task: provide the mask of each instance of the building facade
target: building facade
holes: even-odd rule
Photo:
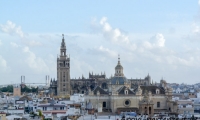
[[[158,84],[152,82],[149,74],[142,79],[130,79],[126,78],[123,69],[124,69],[120,61],[120,57],[118,57],[118,61],[116,66],[114,70],[115,70],[114,76],[107,78],[105,72],[100,74],[95,74],[89,72],[89,78],[85,78],[83,75],[81,78],[70,79],[70,58],[66,54],[66,47],[63,35],[60,52],[60,56],[57,60],[57,80],[51,80],[50,86],[50,90],[51,94],[61,96],[59,95],[64,95],[78,93],[85,95],[85,101],[86,106],[91,106],[85,109],[95,109],[99,111],[111,112],[115,113],[116,112],[129,111],[133,111],[141,114],[145,114],[152,115],[155,113],[166,112],[173,113],[177,113],[177,105],[172,99],[172,89],[167,87],[166,81],[162,79]]]

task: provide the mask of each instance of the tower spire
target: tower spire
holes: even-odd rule
[[[118,64],[120,64],[120,55],[118,53]]]
[[[115,76],[124,76],[123,72],[123,68],[120,62],[120,55],[118,55],[118,63],[116,67],[115,68]]]
[[[65,40],[64,42],[65,38],[64,40],[64,34],[62,34],[62,38],[63,36],[61,46],[64,47],[65,47]]]

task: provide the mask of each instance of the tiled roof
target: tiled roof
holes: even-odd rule
[[[147,86],[140,86],[140,87],[142,90],[142,94],[146,93],[145,92],[145,90],[153,92],[152,93],[152,94],[156,94],[156,89],[159,89],[160,91],[159,95],[160,94],[165,94],[165,91],[163,87],[159,87],[154,85],[151,85]]]
[[[96,86],[93,91],[94,95],[95,93],[96,95],[98,90],[100,93],[101,94],[107,94],[109,93],[103,90],[103,89],[98,86]]]
[[[24,96],[19,99],[20,100],[27,100],[31,101],[33,99],[27,96]]]
[[[63,104],[41,104],[43,105],[38,105],[38,107],[65,107],[67,105]]]
[[[123,92],[127,89],[128,90],[128,94],[133,94],[134,96],[135,93],[125,86],[121,87],[118,91],[118,94],[124,94],[126,92]]]

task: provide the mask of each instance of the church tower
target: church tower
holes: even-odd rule
[[[118,63],[116,67],[115,68],[115,76],[119,76],[124,77],[123,70],[123,68],[120,62],[120,57],[118,55]]]
[[[70,89],[71,91],[70,86],[70,59],[68,55],[66,55],[66,47],[65,43],[64,34],[61,36],[63,36],[60,49],[60,55],[57,59],[57,94],[60,96],[65,95],[69,95],[70,93]]]

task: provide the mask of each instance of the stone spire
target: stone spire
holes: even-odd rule
[[[62,57],[66,57],[66,47],[65,43],[64,34],[62,34],[63,38],[62,39],[60,50],[60,56]]]
[[[66,47],[65,44],[64,34],[62,34],[63,38],[62,39],[61,47]]]

